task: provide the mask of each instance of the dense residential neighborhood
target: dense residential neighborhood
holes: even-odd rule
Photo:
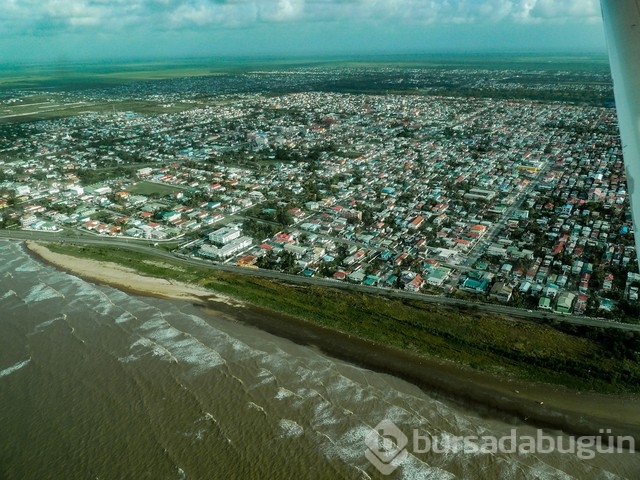
[[[74,115],[2,126],[0,141],[0,213],[3,227],[44,231],[83,230],[102,236],[179,242],[178,253],[247,267],[276,269],[293,274],[332,278],[338,281],[511,304],[518,307],[617,319],[637,315],[640,280],[615,111],[612,107],[565,103],[422,95],[297,92],[283,94],[223,93],[206,102],[157,93],[148,112],[90,108],[92,99],[73,99]],[[0,111],[31,100],[27,96],[1,100]],[[41,102],[53,105],[71,101],[51,96]]]

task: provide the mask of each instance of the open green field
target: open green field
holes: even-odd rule
[[[57,64],[37,64],[17,66],[0,66],[0,88],[6,87],[13,88],[28,88],[41,86],[45,84],[54,87],[106,87],[120,84],[124,81],[153,80],[159,80],[189,76],[211,75],[216,73],[214,69],[199,63],[175,61],[175,63],[155,62],[132,62],[128,63],[80,64],[73,63]]]
[[[0,88],[40,88],[44,86],[60,90],[72,90],[78,88],[98,88],[118,85],[124,82],[160,80],[175,78],[241,73],[258,69],[273,71],[295,68],[370,68],[380,67],[411,68],[462,68],[591,71],[609,71],[607,55],[548,55],[430,55],[417,55],[362,56],[356,59],[348,57],[312,57],[262,58],[210,58],[182,60],[167,62],[138,62],[91,64],[64,63],[60,64],[0,65]]]
[[[214,291],[263,307],[288,314],[312,323],[358,337],[376,344],[397,348],[421,356],[452,361],[464,366],[502,376],[565,386],[576,389],[611,393],[640,392],[640,364],[637,353],[640,349],[640,334],[615,330],[580,327],[559,323],[551,325],[494,317],[474,311],[440,307],[416,301],[404,301],[323,287],[292,285],[261,278],[181,265],[179,269],[147,262],[154,257],[119,249],[51,244],[49,248],[56,252],[122,264],[135,269],[146,275],[174,279],[204,286]]]
[[[201,106],[206,106],[206,104],[199,104],[179,102],[164,104],[158,102],[137,100],[125,100],[96,102],[76,101],[69,100],[55,96],[39,95],[38,96],[21,98],[19,102],[0,106],[0,123],[16,123],[35,120],[47,120],[75,116],[88,113],[108,113],[119,114],[125,112],[131,112],[139,114],[151,114],[174,113],[185,111]]]
[[[179,192],[185,188],[171,185],[166,185],[143,181],[134,184],[126,189],[132,194],[149,196],[154,195],[162,196],[169,195]]]

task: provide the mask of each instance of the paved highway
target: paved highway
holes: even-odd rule
[[[272,279],[292,283],[322,286],[366,293],[394,298],[415,300],[440,305],[477,309],[481,311],[507,316],[516,319],[535,320],[555,320],[578,325],[608,328],[630,331],[640,331],[640,325],[620,323],[612,321],[582,316],[561,315],[536,311],[529,311],[504,305],[488,304],[435,295],[431,295],[352,284],[331,279],[300,276],[269,270],[242,267],[214,262],[198,258],[174,254],[158,247],[153,247],[148,240],[103,237],[79,231],[75,235],[69,234],[11,230],[0,230],[0,238],[19,240],[57,241],[62,239],[71,244],[115,247],[147,254],[186,265],[209,268],[213,270],[225,271],[239,274]]]

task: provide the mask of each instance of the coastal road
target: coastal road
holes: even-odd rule
[[[49,242],[63,240],[70,244],[115,247],[146,254],[181,264],[240,274],[272,279],[284,282],[320,286],[359,292],[391,298],[412,300],[434,304],[474,310],[530,321],[563,322],[578,325],[640,332],[640,325],[621,323],[597,318],[530,311],[505,305],[489,304],[436,295],[428,295],[398,290],[351,284],[333,279],[298,276],[275,271],[224,264],[189,256],[176,255],[161,248],[151,246],[149,240],[122,239],[97,236],[79,231],[77,236],[73,236],[42,232],[14,230],[0,230],[0,238],[16,240],[29,240]]]

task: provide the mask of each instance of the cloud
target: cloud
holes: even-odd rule
[[[275,2],[263,2],[263,6],[261,10],[260,16],[263,20],[280,22],[299,19],[304,16],[304,12],[306,4],[305,0],[278,0]]]
[[[535,14],[541,17],[552,18],[579,17],[591,17],[600,15],[599,2],[595,0],[566,0],[562,1],[554,0],[538,0],[533,10]]]
[[[145,4],[155,0],[134,0],[130,2],[126,0],[3,0],[2,15],[0,19],[0,34],[10,35],[19,33],[32,34],[63,32],[76,29],[85,30],[97,27],[105,28],[139,22],[144,15]]]
[[[515,12],[515,18],[524,22],[558,22],[581,21],[589,23],[602,20],[598,0],[522,0]]]
[[[24,33],[94,30],[113,32],[132,27],[161,30],[192,28],[196,29],[205,26],[233,27],[264,23],[311,22],[389,22],[393,24],[446,24],[508,22],[533,23],[592,23],[600,20],[598,0],[2,0],[2,15],[0,19],[0,33],[5,35]]]

